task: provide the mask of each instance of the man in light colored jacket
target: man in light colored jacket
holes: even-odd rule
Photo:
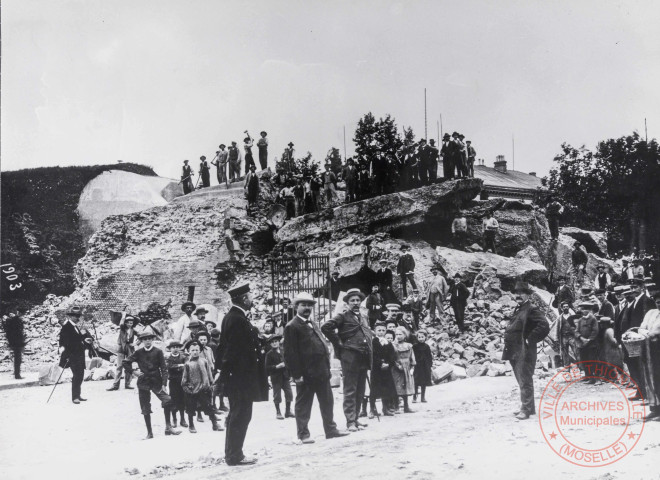
[[[436,308],[440,314],[444,314],[443,302],[449,290],[448,285],[444,277],[439,272],[438,268],[432,268],[431,271],[434,277],[429,288],[428,299],[430,320],[434,320],[436,317]]]

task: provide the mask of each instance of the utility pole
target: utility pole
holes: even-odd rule
[[[648,139],[647,124],[647,120],[645,116],[645,139],[646,143],[648,143]]]
[[[427,125],[427,109],[426,88],[424,88],[424,104],[425,132],[425,139],[428,140]]]
[[[346,162],[346,135],[345,124],[343,128],[343,132],[344,150],[344,162]]]
[[[515,143],[514,136],[512,133],[512,170],[515,170]]]
[[[440,131],[442,136],[444,136],[443,128],[442,115],[441,113],[440,116]]]
[[[440,124],[438,120],[437,125],[437,141],[438,147],[441,143],[440,130]]]

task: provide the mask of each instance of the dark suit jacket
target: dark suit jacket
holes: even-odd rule
[[[465,306],[470,295],[468,288],[461,282],[457,282],[450,288],[449,293],[451,295],[450,300],[450,305],[455,306],[453,305],[461,306]]]
[[[638,327],[642,324],[643,319],[648,311],[656,308],[655,303],[650,297],[644,294],[640,298],[633,303],[633,306],[630,312],[629,323],[629,328]]]
[[[80,360],[81,356],[84,360],[84,353],[88,345],[84,341],[84,335],[79,330],[77,331],[73,324],[68,321],[62,326],[59,337],[59,345],[65,348],[65,349],[60,358],[60,367],[64,368],[67,361],[72,362],[75,360]]]
[[[372,343],[373,335],[369,327],[360,314],[356,317],[351,311],[343,313],[337,314],[322,325],[321,330],[325,337],[333,344],[336,356],[341,360],[342,366],[342,370],[352,370],[364,368],[364,358],[368,359],[368,368],[370,368],[372,360]]]
[[[284,362],[292,378],[296,379],[302,377],[306,381],[325,381],[330,379],[330,364],[329,351],[323,335],[313,321],[311,323],[312,327],[308,326],[301,317],[297,316],[286,325],[284,332]]]
[[[393,276],[392,272],[388,267],[384,271],[380,270],[376,271],[376,275],[375,279],[377,284],[381,287],[381,294],[385,287],[392,288]]]
[[[533,349],[536,353],[536,344],[544,338],[549,332],[550,328],[546,319],[541,310],[529,301],[528,301],[516,308],[504,336],[505,346],[502,358],[504,360],[512,360],[517,357],[520,353],[524,354],[528,348]]]
[[[413,272],[415,268],[415,263],[414,259],[412,255],[408,253],[400,257],[398,262],[397,269],[397,273],[400,274],[411,272]]]
[[[257,332],[241,309],[233,306],[224,317],[222,322],[219,352],[219,357],[216,361],[216,368],[220,370],[220,381],[225,387],[225,394],[233,393],[253,401],[263,401],[264,388],[267,394],[267,382],[262,357],[261,346]]]
[[[614,317],[615,313],[613,304],[611,303],[610,303],[606,298],[604,302],[603,302],[599,311],[599,315],[601,316],[608,317],[614,320]]]

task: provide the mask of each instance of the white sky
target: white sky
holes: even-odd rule
[[[150,165],[162,176],[179,177],[181,161],[187,157],[196,168],[200,154],[211,158],[220,143],[241,142],[246,128],[255,137],[261,129],[269,131],[271,161],[292,140],[299,155],[308,150],[320,161],[332,145],[343,150],[342,127],[346,125],[348,154],[354,153],[351,140],[358,118],[370,110],[377,116],[392,113],[399,125],[412,126],[419,138],[424,132],[423,89],[427,87],[429,137],[436,137],[436,123],[442,113],[444,131],[463,131],[489,166],[498,154],[505,154],[511,168],[512,132],[515,136],[515,169],[546,174],[563,141],[592,148],[602,139],[644,130],[644,118],[648,117],[649,137],[660,137],[660,2],[591,0],[515,1],[317,1],[105,0],[3,0],[2,5],[2,170],[44,166],[113,163],[119,159]]]

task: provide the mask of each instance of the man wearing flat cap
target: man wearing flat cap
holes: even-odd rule
[[[294,298],[293,303],[296,315],[286,326],[284,330],[284,342],[286,347],[283,354],[285,366],[296,384],[295,414],[298,438],[304,444],[314,443],[308,427],[314,396],[316,395],[321,413],[326,438],[333,438],[343,436],[347,434],[338,430],[333,418],[333,407],[334,401],[330,380],[331,376],[329,352],[326,342],[321,332],[311,317],[312,311],[316,302],[310,293],[301,292]]]
[[[514,289],[515,300],[518,304],[504,334],[504,348],[502,359],[510,361],[515,377],[520,389],[521,399],[521,405],[520,410],[514,413],[517,419],[524,420],[535,414],[535,407],[533,377],[537,355],[537,349],[536,344],[545,338],[549,332],[549,325],[541,310],[530,301],[530,297],[533,292],[530,286],[523,282],[517,282]]]
[[[225,461],[229,466],[256,464],[256,459],[246,457],[243,452],[243,446],[248,427],[252,417],[253,401],[263,401],[264,382],[266,382],[266,400],[267,398],[267,383],[265,372],[260,360],[261,348],[257,329],[252,326],[247,316],[252,306],[252,301],[249,284],[245,283],[228,290],[233,305],[222,320],[220,343],[216,368],[220,373],[219,381],[223,386],[223,392],[228,398],[230,411],[227,418],[225,449]]]
[[[164,412],[166,424],[165,435],[177,435],[181,432],[172,428],[170,410],[174,406],[172,400],[167,391],[168,367],[162,350],[153,345],[155,336],[153,332],[144,330],[138,336],[144,347],[138,349],[122,361],[127,373],[132,373],[132,365],[135,361],[142,374],[137,381],[140,406],[147,430],[147,439],[153,438],[151,419],[151,392],[161,401]]]
[[[343,379],[343,407],[349,431],[356,431],[360,428],[367,426],[358,422],[359,409],[365,392],[365,386],[368,372],[371,368],[372,360],[372,343],[373,335],[367,320],[361,316],[360,308],[365,296],[359,289],[349,289],[342,301],[348,305],[348,311],[336,315],[322,325],[321,330],[328,340],[333,344],[335,355],[341,362]]]
[[[83,334],[78,326],[82,312],[82,308],[78,306],[73,306],[66,313],[67,318],[63,324],[59,336],[59,350],[61,355],[59,365],[62,369],[70,368],[73,376],[72,381],[72,402],[77,405],[82,401],[87,401],[81,395],[81,386],[84,378],[85,362],[85,351],[89,349],[93,342],[91,338],[87,337]]]

